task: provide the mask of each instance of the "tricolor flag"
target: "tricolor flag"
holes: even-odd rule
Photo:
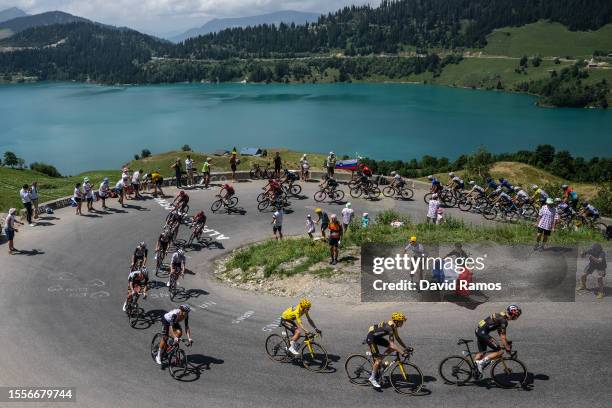
[[[349,159],[347,160],[340,160],[336,162],[336,164],[335,168],[341,170],[353,171],[357,170],[359,162],[359,160],[357,159]]]

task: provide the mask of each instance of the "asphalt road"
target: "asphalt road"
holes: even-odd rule
[[[459,337],[472,338],[475,322],[506,305],[487,303],[473,310],[447,303],[363,304],[356,299],[348,304],[335,299],[315,299],[312,315],[324,333],[323,342],[333,360],[330,372],[315,374],[295,365],[274,363],[265,356],[264,342],[280,312],[297,300],[240,291],[221,284],[210,276],[211,260],[237,247],[272,236],[269,212],[259,213],[254,198],[260,192],[261,182],[238,183],[237,194],[246,213],[209,214],[208,227],[217,233],[219,246],[188,251],[188,268],[195,272],[182,282],[192,295],[187,302],[195,307],[190,318],[195,344],[188,351],[192,375],[179,383],[152,361],[149,351],[151,337],[162,328],[160,322],[131,329],[121,308],[125,295],[129,258],[137,242],[144,239],[152,247],[167,210],[156,200],[128,201],[130,207],[111,211],[77,218],[69,207],[43,219],[36,228],[22,227],[15,243],[25,253],[8,257],[5,244],[0,249],[0,298],[3,346],[0,355],[0,386],[56,386],[77,387],[77,407],[148,407],[155,406],[258,407],[307,406],[362,407],[377,403],[388,406],[485,407],[493,404],[539,407],[609,407],[612,367],[608,362],[612,347],[608,340],[612,335],[611,302],[523,303],[523,318],[511,324],[509,335],[530,372],[531,390],[508,390],[479,386],[455,387],[443,384],[436,370],[443,357],[462,352],[455,340]],[[415,348],[414,361],[426,376],[426,392],[421,396],[401,396],[388,387],[381,392],[349,384],[344,372],[345,356],[365,350],[361,343],[368,326],[385,318],[395,309],[404,310],[408,316],[402,337]],[[352,199],[356,213],[395,207],[417,219],[423,217],[425,210],[420,190],[414,202],[399,203],[389,199],[374,203]],[[290,235],[303,233],[304,216],[318,205],[311,199],[315,184],[306,185],[308,199],[292,201],[294,212],[285,216],[284,231]],[[169,300],[165,287],[151,290],[149,299],[140,302],[152,319],[178,305]],[[196,190],[191,193],[191,213],[198,208],[209,209],[216,190]],[[68,403],[25,404],[0,402],[0,406],[76,406]],[[467,215],[469,222],[483,222],[481,217]],[[330,212],[341,206],[323,205]]]

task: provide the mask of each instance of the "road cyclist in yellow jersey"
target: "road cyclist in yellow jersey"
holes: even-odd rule
[[[391,316],[391,320],[381,322],[370,327],[365,341],[369,346],[373,361],[371,374],[368,380],[374,388],[382,388],[377,378],[382,362],[385,356],[393,352],[399,353],[403,355],[410,351],[398,334],[397,329],[402,327],[405,321],[407,320],[405,314],[401,312],[394,312]],[[382,354],[377,346],[385,347],[386,349]]]
[[[296,342],[299,340],[302,330],[305,336],[308,335],[308,332],[302,323],[301,317],[305,315],[311,327],[320,335],[322,331],[318,329],[309,314],[312,304],[308,299],[302,298],[296,306],[287,308],[281,315],[281,325],[291,332],[292,336],[290,339],[290,346],[288,350],[294,355],[298,355],[299,344]]]

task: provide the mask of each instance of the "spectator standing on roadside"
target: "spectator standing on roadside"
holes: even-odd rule
[[[301,179],[306,182],[309,175],[309,171],[310,165],[308,161],[307,156],[308,155],[304,154],[300,160],[300,165]]]
[[[105,177],[101,183],[99,187],[98,194],[99,197],[102,201],[102,209],[107,209],[106,203],[106,199],[108,196],[110,190],[109,185],[109,181],[108,177]]]
[[[361,223],[362,228],[368,228],[369,226],[370,221],[369,214],[366,212],[364,212],[362,216]]]
[[[160,169],[159,168],[155,170],[154,170],[151,175],[151,180],[153,184],[154,188],[154,194],[155,196],[159,193],[163,198],[164,194],[162,190],[163,178],[160,173]]]
[[[346,204],[344,209],[342,209],[342,218],[343,230],[343,234],[347,234],[346,233],[351,222],[354,216],[354,210],[350,207],[353,205],[349,202]]]
[[[305,225],[307,233],[310,239],[313,239],[313,234],[315,231],[315,224],[310,214],[307,214],[306,218],[306,222]]]
[[[586,280],[588,276],[595,271],[598,271],[598,275],[597,280],[598,286],[597,299],[603,299],[604,295],[604,288],[603,279],[606,275],[607,264],[606,259],[606,255],[601,244],[595,243],[587,250],[580,255],[584,257],[588,256],[589,261],[583,272],[580,279],[580,283],[576,290],[579,292],[586,290]]]
[[[115,187],[115,191],[118,197],[118,201],[123,209],[125,206],[124,202],[125,186],[122,178],[116,183]]]
[[[82,210],[82,204],[83,194],[81,188],[81,183],[76,183],[75,186],[73,194],[73,199],[76,204],[76,215],[82,215],[81,208]]]
[[[318,216],[318,221],[317,219],[316,224],[320,224],[321,234],[324,240],[326,237],[326,232],[324,232],[328,229],[329,223],[329,217],[327,213],[321,210],[323,209],[320,208],[316,208],[315,212]]]
[[[336,164],[336,160],[337,160],[334,152],[332,150],[327,158],[326,163],[328,176],[330,177],[334,177],[334,173]]]
[[[131,186],[131,179],[128,167],[124,167],[122,171],[122,177],[121,177],[123,185],[124,199],[129,199],[128,193],[128,186]]]
[[[411,258],[416,260],[421,257],[420,262],[416,262],[412,265],[416,265],[414,271],[411,271],[410,277],[412,282],[415,275],[417,275],[419,283],[423,278],[423,270],[425,258],[426,254],[423,245],[418,242],[416,236],[411,236],[408,243],[405,248],[402,255],[411,255]]]
[[[210,164],[211,158],[207,157],[203,164],[202,169],[202,181],[204,185],[204,188],[207,189],[209,188],[210,176]]]
[[[232,181],[235,182],[236,180],[236,173],[238,162],[237,155],[237,151],[233,150],[229,161],[232,174]]]
[[[330,218],[329,229],[329,242],[331,259],[330,264],[334,265],[337,264],[338,260],[339,245],[342,238],[343,232],[342,227],[340,223],[337,218],[336,214],[332,214]]]
[[[182,169],[181,164],[181,160],[179,156],[171,166],[172,170],[173,168],[175,172],[175,178],[176,186],[179,190],[181,187]]]
[[[20,197],[23,204],[26,210],[26,213],[27,221],[30,226],[34,226],[32,219],[33,212],[29,186],[25,183],[20,191]]]
[[[16,219],[16,208],[11,208],[5,220],[4,227],[5,233],[7,237],[8,243],[8,247],[9,255],[13,255],[13,252],[18,251],[14,246],[14,234],[19,231],[15,227],[16,223],[21,225],[25,225]]]
[[[272,218],[273,232],[275,239],[280,240],[284,239],[283,238],[282,229],[283,213],[283,209],[282,208],[278,208],[273,214]]]
[[[85,177],[83,181],[83,187],[84,197],[87,203],[87,210],[88,212],[95,211],[93,207],[93,201],[94,197],[93,192],[93,188],[88,177]]]
[[[276,152],[273,160],[274,164],[274,177],[276,178],[280,178],[281,171],[282,165],[282,159],[280,155],[280,152]]]
[[[193,169],[194,163],[194,162],[190,155],[187,155],[187,157],[185,161],[185,166],[187,173],[187,187],[190,187],[194,185]]]
[[[133,188],[135,197],[137,199],[141,199],[142,197],[140,193],[141,181],[142,169],[139,169],[133,173],[132,177],[131,184]]]
[[[549,197],[545,200],[545,205],[540,208],[538,221],[537,224],[537,230],[536,243],[534,247],[534,251],[540,249],[544,251],[547,240],[554,228],[557,216],[556,209],[553,198]]]
[[[38,209],[39,197],[37,183],[37,181],[33,181],[30,188],[30,198],[32,203],[33,209],[34,218],[37,219],[39,214],[39,207]]]
[[[431,198],[428,204],[428,210],[426,218],[426,222],[428,223],[433,222],[431,223],[435,224],[437,223],[438,215],[438,211],[440,208],[440,202],[438,199],[438,194],[433,193],[435,194],[432,194]]]

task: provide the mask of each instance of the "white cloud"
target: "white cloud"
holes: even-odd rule
[[[18,7],[31,14],[54,10],[59,10],[108,24],[123,25],[150,32],[178,31],[197,26],[214,17],[247,16],[280,10],[293,10],[325,13],[352,4],[378,4],[381,0],[0,0],[0,10],[14,6]]]

